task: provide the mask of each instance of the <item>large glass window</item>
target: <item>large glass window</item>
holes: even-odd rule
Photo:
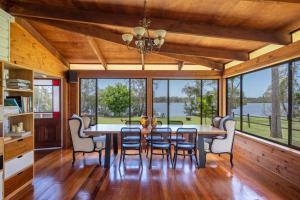
[[[124,123],[128,120],[139,120],[142,114],[146,114],[146,79],[81,79],[81,98],[80,115],[87,115],[92,117],[92,123],[113,124],[117,124]]]
[[[203,80],[202,83],[202,101],[199,103],[201,103],[202,115],[202,124],[210,125],[212,122],[211,120],[213,117],[218,115],[218,81],[216,80]]]
[[[292,130],[291,132],[292,136],[291,141],[292,145],[299,147],[300,147],[300,61],[298,61],[293,63],[292,73],[292,77],[291,80],[293,86],[292,91],[293,96],[292,97],[292,116],[291,114],[292,124],[291,122]]]
[[[167,124],[168,122],[168,80],[153,80],[153,116],[155,117],[164,124]]]
[[[300,147],[300,74],[300,62],[291,61],[282,64],[245,74],[230,78],[227,79],[227,113],[235,117],[237,121],[237,129],[247,133],[279,143],[294,147]]]
[[[227,110],[228,114],[232,116],[235,120],[237,122],[236,125],[236,129],[239,130],[240,130],[240,118],[241,114],[240,103],[240,93],[241,89],[240,87],[241,81],[239,75],[238,77],[234,77],[229,79],[227,79]]]
[[[218,80],[153,80],[153,116],[156,117],[165,124],[167,124],[171,121],[181,121],[185,124],[212,124],[212,117],[218,114]]]

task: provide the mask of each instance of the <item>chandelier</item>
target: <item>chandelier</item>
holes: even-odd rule
[[[149,29],[151,22],[151,20],[146,18],[146,6],[147,0],[145,0],[144,3],[144,15],[143,19],[139,21],[139,26],[138,26],[134,28],[133,29],[134,34],[128,33],[122,34],[122,40],[124,41],[128,48],[129,48],[131,42],[134,40],[135,47],[136,47],[141,55],[142,55],[153,52],[154,51],[159,51],[159,50],[164,43],[164,39],[166,35],[167,31],[162,29],[154,31],[154,38],[151,38],[149,33]]]

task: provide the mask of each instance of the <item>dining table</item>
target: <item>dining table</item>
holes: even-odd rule
[[[111,148],[111,142],[113,139],[113,151],[116,156],[118,153],[118,138],[121,133],[121,129],[124,127],[137,127],[141,129],[142,135],[146,135],[151,133],[151,125],[145,128],[140,125],[136,125],[114,124],[96,124],[84,130],[84,133],[89,136],[97,136],[106,135],[105,152],[105,157],[104,168],[110,168]],[[161,127],[167,127],[172,130],[172,134],[176,134],[178,128],[197,128],[197,147],[199,152],[198,157],[198,168],[205,168],[206,160],[206,154],[204,146],[204,138],[213,138],[219,136],[224,136],[228,133],[226,131],[212,126],[206,125],[162,125]]]

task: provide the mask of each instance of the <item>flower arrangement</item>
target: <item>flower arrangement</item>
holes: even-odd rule
[[[149,122],[149,117],[147,116],[142,116],[140,120],[141,124],[143,128],[147,128],[148,127],[150,123]]]

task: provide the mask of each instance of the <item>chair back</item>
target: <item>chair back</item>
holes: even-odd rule
[[[125,123],[125,125],[141,125],[141,122],[137,120],[126,120]]]
[[[227,131],[226,138],[222,139],[215,139],[213,140],[211,148],[212,152],[219,153],[228,153],[232,152],[233,142],[234,144],[235,128],[236,122],[233,120],[231,119],[227,119],[225,123],[225,130]]]
[[[86,129],[90,127],[91,119],[90,117],[86,116],[85,116],[80,117],[82,118],[83,124],[84,129]]]
[[[177,144],[182,143],[187,143],[191,144],[196,145],[197,137],[197,129],[195,128],[178,128],[176,134],[176,142]],[[180,140],[179,139],[180,136],[182,136],[185,135],[185,139],[184,141]]]
[[[219,128],[223,130],[227,130],[226,127],[226,125],[225,125],[228,120],[233,120],[233,118],[229,115],[226,116],[222,118],[221,119],[219,124]]]
[[[169,121],[169,125],[176,125],[183,126],[183,121],[179,121],[171,120]]]
[[[129,143],[133,144],[140,143],[141,143],[141,129],[138,127],[123,127],[121,130],[121,142],[122,144]],[[127,138],[130,138],[130,140],[127,140]]]
[[[83,127],[81,120],[77,118],[73,118],[69,119],[69,125],[71,136],[73,147],[74,151],[84,151],[86,152],[93,151],[94,147],[93,139],[91,138],[83,138],[82,135],[81,130],[82,132],[82,125]]]
[[[171,143],[170,139],[172,131],[171,128],[165,127],[167,128],[163,128],[159,127],[157,128],[152,128],[150,137],[151,139],[151,144],[154,143]],[[161,139],[156,139],[159,138]]]
[[[220,124],[222,117],[218,116],[215,116],[212,120],[212,126],[218,128],[220,127]]]

